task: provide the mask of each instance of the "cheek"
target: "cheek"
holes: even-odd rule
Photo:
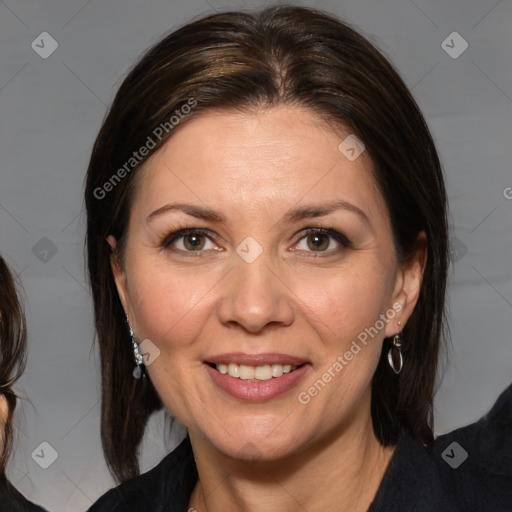
[[[330,271],[323,274],[315,273],[306,278],[303,275],[301,285],[294,290],[306,306],[305,312],[310,311],[309,315],[312,321],[319,325],[329,338],[333,339],[342,348],[343,344],[357,338],[360,333],[374,325],[380,314],[384,312],[390,297],[390,281],[385,270],[378,262],[369,261],[356,265],[347,265],[337,271]]]
[[[145,264],[132,267],[145,269],[143,273],[135,274],[129,292],[136,314],[137,330],[140,338],[148,338],[158,345],[161,350],[169,351],[190,344],[201,330],[201,319],[206,315],[205,310],[210,308],[208,293],[214,286],[216,280],[206,277],[204,272],[199,271],[193,275],[189,272],[183,275],[178,272],[170,273],[165,269]]]

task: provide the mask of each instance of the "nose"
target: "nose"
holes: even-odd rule
[[[248,263],[236,255],[234,266],[223,281],[223,288],[217,311],[219,319],[223,324],[231,326],[236,325],[251,333],[258,333],[269,326],[288,326],[294,321],[293,294],[284,281],[283,277],[269,266],[269,262],[264,253],[255,262]]]

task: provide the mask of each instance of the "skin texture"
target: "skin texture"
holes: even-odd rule
[[[4,434],[4,426],[8,416],[8,411],[9,411],[7,401],[4,395],[0,395],[0,450],[1,450],[3,446]]]
[[[199,510],[298,510],[302,506],[307,510],[366,510],[373,498],[394,450],[380,446],[373,433],[370,411],[371,383],[384,339],[403,329],[417,301],[425,259],[424,244],[419,243],[417,254],[405,265],[397,261],[387,209],[369,170],[371,164],[365,152],[352,163],[337,148],[350,131],[343,133],[324,123],[317,115],[299,107],[285,106],[245,113],[230,111],[208,112],[182,125],[141,170],[132,209],[123,267],[115,255],[116,241],[112,236],[107,240],[113,249],[112,266],[119,294],[138,341],[150,339],[161,353],[146,369],[165,406],[188,428],[200,477],[189,504]],[[204,363],[211,356],[234,352],[291,354],[310,362],[303,377],[292,390],[271,400],[256,403],[231,397],[213,384]],[[298,395],[313,385],[368,327],[394,306],[400,310],[307,405],[299,402]],[[340,199],[364,211],[369,220],[345,208],[320,217],[289,221],[284,218],[289,209],[323,205]],[[149,214],[174,201],[209,208],[225,216],[225,223],[199,219],[174,209],[148,218]],[[200,250],[191,250],[190,238],[180,238],[166,247],[160,242],[182,227],[208,230],[211,239],[199,237]],[[264,251],[251,264],[240,257],[235,248],[250,235]],[[332,228],[352,241],[347,248],[330,236],[306,237],[307,228]]]

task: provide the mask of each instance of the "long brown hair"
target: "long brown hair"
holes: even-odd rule
[[[404,261],[414,250],[418,233],[423,229],[427,236],[427,261],[417,305],[403,332],[405,366],[398,377],[389,369],[385,356],[390,340],[385,340],[382,356],[372,382],[372,421],[377,438],[384,445],[395,444],[403,427],[425,443],[432,442],[432,407],[440,344],[444,325],[444,302],[448,260],[447,247],[447,208],[442,170],[432,138],[419,108],[393,66],[369,41],[348,25],[318,10],[282,5],[254,13],[230,12],[211,15],[193,22],[168,35],[145,54],[123,81],[95,142],[86,178],[87,238],[88,263],[101,361],[102,383],[101,436],[108,467],[119,482],[139,474],[137,451],[150,414],[163,406],[150,380],[132,378],[133,363],[127,326],[110,267],[110,249],[105,239],[109,235],[116,237],[121,265],[136,174],[142,163],[170,137],[176,127],[168,120],[179,117],[179,126],[208,109],[235,109],[246,111],[278,105],[298,105],[309,109],[333,125],[347,127],[364,143],[373,165],[373,174],[388,207],[397,255]],[[152,146],[147,156],[136,162],[131,157],[142,146]],[[187,111],[183,105],[194,103]]]
[[[18,398],[12,387],[22,374],[26,364],[26,331],[25,318],[12,274],[4,259],[0,255],[0,394],[6,398],[8,405],[8,416],[3,426],[3,447],[0,451],[0,478],[4,479],[6,465],[11,452],[13,441],[13,432],[12,421]]]

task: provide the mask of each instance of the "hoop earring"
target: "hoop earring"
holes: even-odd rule
[[[397,375],[401,372],[403,365],[403,358],[401,350],[402,344],[402,339],[399,331],[393,338],[392,345],[388,352],[388,361],[390,366]],[[401,327],[401,322],[398,322],[398,326]]]
[[[139,346],[135,340],[134,333],[132,328],[127,319],[128,324],[129,328],[129,332],[131,339],[134,360],[135,364],[135,368],[133,370],[133,376],[135,379],[139,379],[143,376],[144,360],[140,352]]]

